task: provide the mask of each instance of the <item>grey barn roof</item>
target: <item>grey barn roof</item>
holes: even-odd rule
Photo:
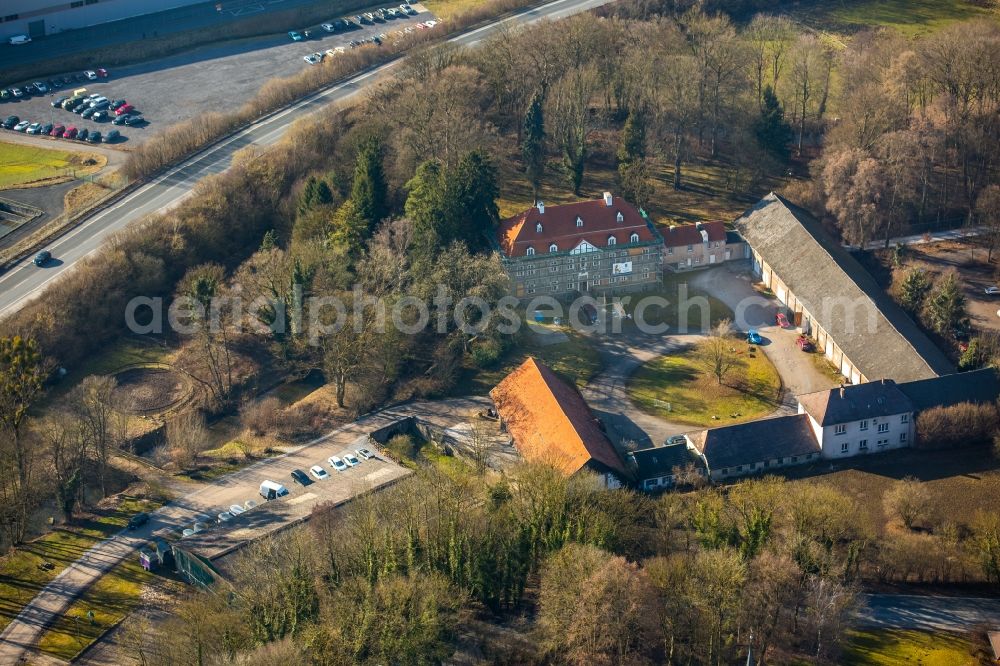
[[[993,367],[935,378],[899,384],[898,388],[909,398],[916,412],[933,407],[948,406],[964,402],[979,403],[996,402],[1000,396],[1000,373]]]
[[[945,357],[902,310],[891,300],[870,275],[841,245],[828,235],[819,222],[806,211],[771,192],[735,222],[736,228],[753,249],[758,253],[861,373],[869,380],[889,378],[902,382],[925,379],[955,371]],[[845,312],[854,312],[854,326]],[[869,331],[869,321],[875,325]]]
[[[813,417],[820,425],[844,424],[860,420],[912,412],[913,408],[910,400],[892,380],[883,380],[821,391],[797,396],[798,401],[807,413]]]
[[[705,457],[710,471],[812,453],[820,453],[820,447],[805,414],[797,414],[752,421],[741,424],[711,429],[688,435],[696,447]]]
[[[689,450],[686,444],[676,444],[639,450],[627,454],[635,461],[636,467],[635,472],[636,478],[640,481],[672,475],[674,467],[683,467],[690,463],[698,463],[699,461],[694,452]]]

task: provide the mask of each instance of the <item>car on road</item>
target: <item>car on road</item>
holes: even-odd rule
[[[112,143],[119,140],[121,137],[119,130],[110,130],[103,138],[103,143]]]
[[[356,454],[362,459],[367,460],[374,458],[375,454],[370,451],[369,449],[365,448],[360,449],[356,450]]]
[[[321,63],[323,58],[322,54],[318,53],[313,53],[302,57],[304,61],[311,65],[316,65]]]
[[[11,45],[21,45],[29,43],[32,41],[29,35],[22,34],[11,36],[7,42]]]
[[[243,505],[238,504],[234,504],[229,507],[229,512],[234,516],[238,516],[243,513],[245,513],[247,509],[242,506]]]
[[[336,456],[331,456],[328,460],[329,464],[337,471],[345,471],[347,468],[347,466],[341,458]]]
[[[55,137],[61,137],[65,130],[65,126],[61,124],[55,124],[53,128],[50,130],[49,135]]]
[[[293,481],[303,486],[311,485],[312,481],[301,469],[295,469],[291,471],[290,476],[292,477]]]
[[[784,313],[777,313],[776,318],[776,324],[782,328],[789,328],[790,324],[789,321]]]
[[[90,143],[94,144],[102,142],[102,136],[100,131],[94,130],[91,131],[86,140]]]
[[[83,72],[83,75],[89,80],[97,80],[98,78],[97,72],[93,70],[88,70]]]
[[[145,512],[141,512],[132,516],[127,523],[127,528],[130,530],[134,530],[146,524],[150,518],[149,514]]]
[[[359,459],[354,455],[350,453],[346,453],[343,458],[346,464],[352,467],[359,465],[360,463]]]
[[[66,96],[62,96],[55,99],[50,103],[53,108],[60,108],[70,98]]]
[[[812,352],[815,348],[813,343],[808,336],[804,335],[799,335],[796,341],[796,344],[801,351],[806,352]]]
[[[30,126],[31,122],[26,120],[18,123],[12,129],[17,132],[21,132],[25,131]]]
[[[37,266],[42,266],[49,262],[52,257],[51,253],[47,250],[43,250],[38,252],[33,259],[33,263]]]
[[[135,107],[129,103],[125,103],[114,110],[116,115],[124,115],[129,114],[135,111]]]
[[[991,286],[984,289],[984,293],[989,296],[994,296],[1000,294],[1000,287],[996,286]]]
[[[757,330],[755,329],[750,329],[747,333],[747,343],[755,345],[759,345],[762,343],[762,339]]]
[[[324,480],[329,478],[329,474],[322,466],[318,465],[313,465],[310,469],[310,474],[317,480]]]
[[[9,115],[4,121],[2,125],[5,129],[11,129],[20,122],[20,118],[15,115]]]
[[[61,138],[72,139],[76,137],[78,132],[77,128],[74,126],[69,126],[63,133]]]
[[[300,42],[305,40],[305,38],[300,32],[296,31],[288,31],[288,35],[292,40],[294,42]]]

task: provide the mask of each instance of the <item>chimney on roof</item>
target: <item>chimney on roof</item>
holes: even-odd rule
[[[544,214],[544,202],[540,201],[539,200],[536,204],[536,208],[537,208],[539,215]]]
[[[606,207],[612,207],[613,203],[613,198],[611,192],[604,192],[603,195],[604,202]]]

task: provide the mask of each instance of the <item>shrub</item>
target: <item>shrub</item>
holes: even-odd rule
[[[967,402],[945,407],[938,407],[925,410],[918,416],[916,423],[916,447],[924,449],[944,449],[989,441],[993,436],[1000,421],[996,405],[992,404],[976,404]]]

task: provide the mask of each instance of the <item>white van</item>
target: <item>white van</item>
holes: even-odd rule
[[[33,40],[27,35],[23,34],[18,34],[20,35],[15,35],[9,38],[9,45],[21,45],[29,43]]]
[[[266,480],[261,483],[259,490],[260,495],[266,500],[270,500],[282,497],[288,495],[288,490],[280,484],[269,480]]]

